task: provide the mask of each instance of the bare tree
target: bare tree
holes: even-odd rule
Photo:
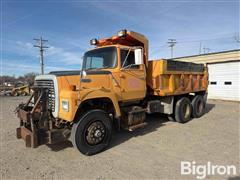
[[[38,74],[34,72],[32,72],[28,73],[24,74],[26,75],[20,76],[17,78],[14,76],[7,76],[9,75],[0,76],[0,83],[2,86],[4,82],[6,82],[16,85],[20,83],[21,85],[21,83],[25,84],[29,84],[30,86],[34,84],[34,80],[35,78]]]

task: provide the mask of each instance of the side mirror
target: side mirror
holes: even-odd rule
[[[135,49],[134,51],[135,59],[135,63],[136,65],[140,65],[143,64],[143,50],[141,49]]]
[[[87,75],[86,71],[84,69],[82,72],[82,76],[84,79]]]

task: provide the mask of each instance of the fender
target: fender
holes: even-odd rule
[[[116,117],[120,117],[121,115],[121,113],[117,98],[117,95],[109,90],[104,88],[92,89],[94,88],[91,88],[87,89],[83,89],[78,92],[69,90],[63,90],[61,91],[59,99],[60,103],[59,118],[63,119],[67,121],[73,121],[75,116],[77,112],[78,107],[84,102],[87,100],[95,99],[100,98],[107,98],[111,100],[113,104],[115,111],[115,115]],[[62,109],[62,105],[61,101],[63,100],[68,100],[69,104],[69,111],[63,111]]]
[[[70,122],[71,121],[73,121],[75,115],[78,108],[77,103],[78,97],[78,93],[79,92],[66,89],[62,89],[59,95],[59,118],[63,119]],[[68,103],[69,108],[68,111],[64,111],[62,107],[62,101],[67,101]]]
[[[120,106],[119,108],[118,99],[116,93],[115,93],[108,89],[102,88],[95,89],[91,88],[87,89],[82,89],[80,92],[80,103],[78,103],[78,105],[82,105],[80,104],[87,100],[101,98],[107,98],[111,100],[114,106],[115,111],[116,115],[116,117],[120,117],[121,115]]]

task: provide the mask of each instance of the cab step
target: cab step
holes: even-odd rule
[[[129,131],[133,131],[137,129],[145,127],[147,124],[148,123],[144,122],[142,123],[130,126],[126,129]]]

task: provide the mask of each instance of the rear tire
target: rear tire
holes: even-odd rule
[[[191,103],[189,99],[190,98],[184,97],[183,97],[177,101],[175,108],[175,120],[180,123],[184,123],[188,122],[191,118],[191,113],[192,109],[191,107]]]
[[[98,153],[102,151],[108,146],[111,139],[112,129],[112,125],[111,120],[105,111],[101,110],[91,110],[82,116],[77,123],[73,124],[73,125],[71,133],[71,139],[73,146],[77,149],[82,153],[86,155],[93,155]]]
[[[201,117],[204,113],[205,109],[205,102],[203,96],[199,95],[198,95],[194,97],[191,103],[192,109],[192,117],[197,118]]]

